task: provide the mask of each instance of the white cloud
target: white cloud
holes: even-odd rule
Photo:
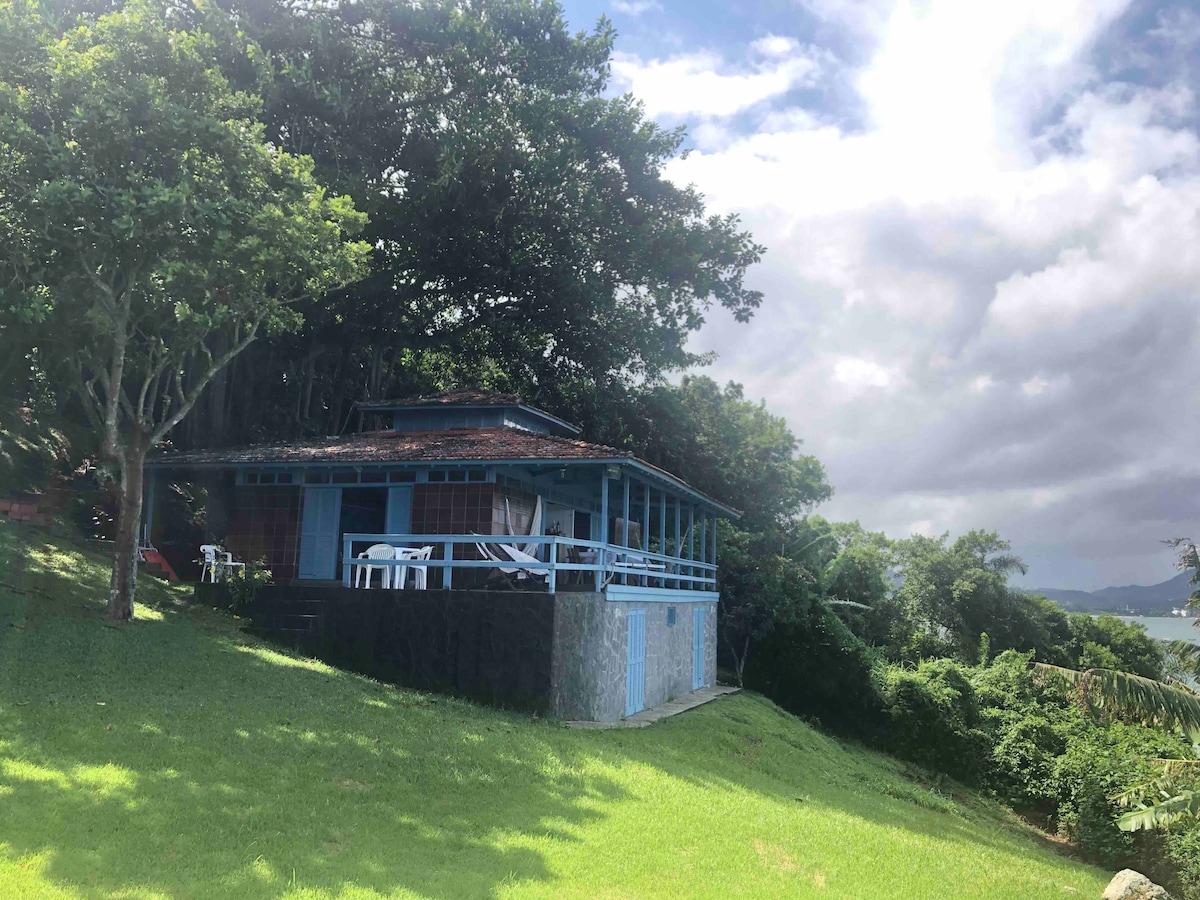
[[[613,54],[612,65],[614,80],[620,89],[630,91],[643,102],[650,117],[697,115],[707,117],[727,117],[785,94],[794,88],[812,81],[820,68],[815,55],[790,38],[771,36],[751,44],[749,58],[729,61],[711,50],[673,56],[663,60],[644,60],[636,55],[618,52]]]
[[[687,112],[726,115],[786,94],[798,76],[779,74],[786,61],[822,59],[821,78],[837,72],[861,104],[852,127],[839,125],[839,110],[773,106],[752,133],[733,135],[716,127],[689,158],[672,163],[671,178],[697,185],[717,211],[737,211],[770,252],[751,277],[767,301],[750,327],[702,332],[697,347],[721,352],[713,377],[738,379],[788,419],[828,469],[838,493],[825,512],[893,532],[998,527],[1037,565],[1047,586],[1071,576],[1081,588],[1154,577],[1146,572],[1165,565],[1159,538],[1200,531],[1200,523],[1157,487],[1171,477],[1200,477],[1191,461],[1200,426],[1179,412],[1180,390],[1200,379],[1200,149],[1194,92],[1182,76],[1156,69],[1154,84],[1104,82],[1094,48],[1128,9],[1126,0],[1024,0],[1003,4],[965,4],[958,0],[851,4],[836,0],[808,0],[830,27],[847,27],[867,56],[854,71],[826,61],[820,48],[760,42],[751,65],[708,55],[637,61],[625,76],[651,111]],[[1156,21],[1192,23],[1194,17],[1171,14]],[[1141,494],[1163,498],[1153,507],[1135,501]],[[1150,447],[1157,453],[1153,467],[1142,466]],[[1136,479],[1121,474],[1138,462]]]
[[[887,388],[895,385],[899,379],[895,372],[869,360],[860,358],[846,357],[837,360],[833,368],[833,376],[837,382],[854,391],[859,391],[871,388]]]
[[[1029,379],[1021,384],[1021,389],[1023,394],[1028,397],[1035,397],[1045,392],[1050,385],[1050,381],[1039,375]]]
[[[657,0],[612,0],[612,7],[614,11],[635,17],[640,16],[646,12],[662,10],[662,4]]]

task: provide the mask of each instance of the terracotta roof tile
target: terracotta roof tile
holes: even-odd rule
[[[496,427],[454,429],[435,431],[376,431],[331,438],[312,439],[256,445],[220,450],[205,450],[156,455],[148,464],[178,466],[203,465],[283,464],[387,462],[440,462],[535,460],[600,460],[633,458],[629,452],[576,439]]]
[[[525,405],[523,400],[517,395],[492,392],[475,389],[464,389],[408,398],[360,402],[355,405],[361,409],[381,408],[392,408],[410,406],[456,405],[479,406],[510,406]]]

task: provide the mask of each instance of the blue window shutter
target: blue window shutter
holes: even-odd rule
[[[411,533],[413,489],[410,485],[389,488],[388,495],[385,531],[389,534],[407,534]]]
[[[341,488],[306,488],[304,506],[302,519],[299,570],[299,578],[306,579],[332,580],[335,576],[337,558],[340,553],[339,532]]]

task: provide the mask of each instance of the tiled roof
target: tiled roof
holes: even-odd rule
[[[498,427],[418,431],[381,430],[336,437],[254,445],[237,448],[157,454],[146,461],[149,467],[186,468],[196,466],[359,464],[466,462],[570,461],[609,461],[634,465],[645,471],[651,471],[737,517],[739,512],[706,495],[669,472],[637,458],[630,452],[573,438]]]
[[[438,431],[374,431],[337,437],[255,445],[221,450],[206,450],[159,455],[148,460],[149,464],[177,466],[214,465],[341,463],[512,461],[519,460],[609,460],[634,458],[629,452],[576,439],[496,427],[451,429]]]
[[[498,393],[475,389],[462,389],[429,395],[391,400],[365,401],[355,404],[359,409],[385,408],[389,409],[398,407],[419,406],[457,405],[470,406],[517,406],[526,405],[518,395]]]

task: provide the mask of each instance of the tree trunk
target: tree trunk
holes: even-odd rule
[[[117,620],[132,619],[137,576],[137,551],[143,499],[144,463],[148,448],[147,436],[139,427],[130,439],[120,460],[120,476],[119,507],[109,602],[106,611],[107,618]]]

